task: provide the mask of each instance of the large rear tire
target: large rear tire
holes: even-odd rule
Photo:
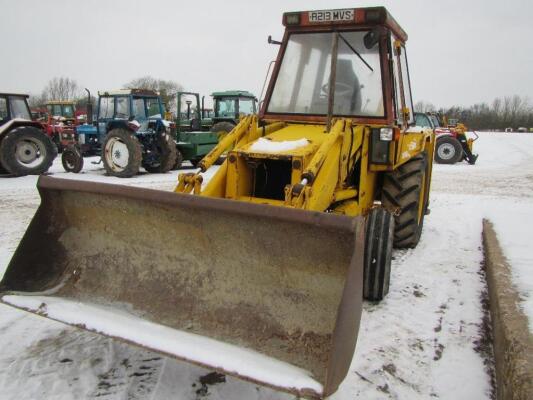
[[[12,174],[17,176],[30,175],[39,175],[45,173],[49,169],[57,155],[57,149],[49,137],[43,131],[31,126],[22,126],[14,129],[5,135],[0,145],[0,162],[5,170]]]
[[[414,248],[418,244],[421,235],[425,213],[427,208],[427,199],[425,195],[426,187],[426,173],[427,169],[426,154],[422,153],[413,158],[390,173],[385,174],[382,193],[382,205],[389,210],[394,211],[395,219],[394,248]]]
[[[437,139],[436,143],[435,152],[435,162],[442,164],[455,164],[463,159],[463,150],[461,145],[459,141],[455,138],[451,136],[444,136]]]
[[[152,164],[143,164],[143,166],[148,172],[153,173],[165,173],[171,170],[175,166],[177,157],[177,151],[176,144],[170,135],[164,133],[159,137],[158,142],[157,149],[159,153],[159,162]]]
[[[366,234],[364,264],[363,287],[363,296],[365,300],[374,301],[380,301],[387,295],[389,288],[391,269],[392,252],[394,236],[394,216],[387,210],[383,208],[372,209],[366,220]]]
[[[107,134],[103,145],[102,156],[104,167],[108,175],[123,178],[128,178],[137,174],[141,165],[142,159],[142,149],[138,140],[133,133],[125,129],[118,128],[112,130]]]

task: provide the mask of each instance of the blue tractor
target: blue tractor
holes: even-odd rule
[[[90,120],[88,124],[79,126],[77,130],[77,144],[68,148],[63,154],[63,165],[68,172],[79,172],[83,166],[83,156],[100,155],[105,169],[108,175],[119,177],[131,177],[137,174],[141,166],[148,172],[155,173],[166,173],[181,162],[174,138],[173,128],[170,122],[163,119],[163,108],[161,100],[157,92],[143,89],[123,89],[121,90],[99,93],[98,107],[95,124]]]

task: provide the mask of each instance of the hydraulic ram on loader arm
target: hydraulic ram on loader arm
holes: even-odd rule
[[[335,391],[347,372],[355,345],[361,312],[363,236],[362,219],[253,204],[114,185],[41,177],[38,182],[41,204],[8,267],[0,286],[2,302],[59,321],[115,337],[181,359],[300,395],[322,397]]]

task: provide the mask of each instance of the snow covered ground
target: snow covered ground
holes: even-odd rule
[[[480,155],[477,165],[435,165],[431,202],[431,214],[427,217],[421,242],[415,250],[395,251],[390,294],[380,305],[365,304],[357,347],[349,374],[332,400],[357,399],[488,399],[492,397],[490,348],[486,335],[485,281],[482,269],[481,221],[485,216],[493,221],[506,255],[513,265],[515,282],[524,299],[523,307],[531,312],[533,297],[532,257],[526,249],[531,243],[526,228],[533,214],[533,134],[483,133],[475,148]],[[0,399],[149,399],[282,399],[294,397],[229,377],[213,375],[211,371],[163,357],[158,354],[0,305]],[[0,276],[7,265],[39,202],[34,177],[0,178]],[[58,159],[50,171],[57,177],[125,184],[172,191],[178,174],[144,174],[128,180],[106,177],[102,168],[86,161],[85,173],[77,175],[64,173]]]

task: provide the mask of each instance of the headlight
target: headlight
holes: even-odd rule
[[[393,128],[387,127],[380,129],[380,140],[385,141],[392,141],[393,139],[394,132]]]

